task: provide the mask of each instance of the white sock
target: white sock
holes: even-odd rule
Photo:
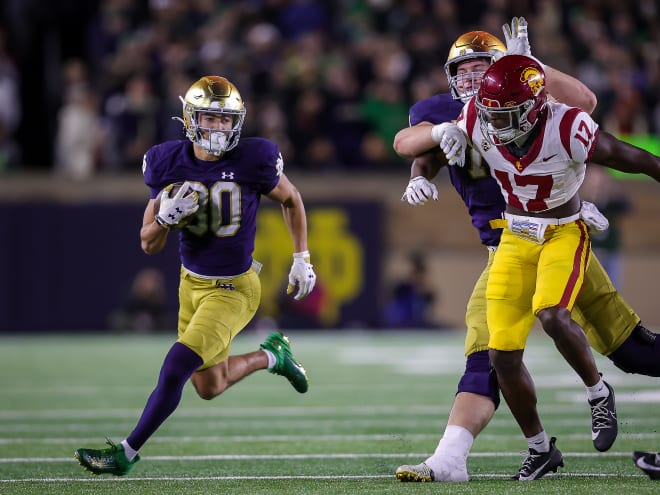
[[[441,466],[444,459],[448,457],[457,458],[465,463],[474,440],[473,436],[466,428],[456,425],[448,425],[445,429],[445,431],[437,446],[433,455],[428,458],[425,462],[431,469],[437,472],[441,471]]]
[[[121,441],[121,445],[123,446],[125,455],[126,455],[127,459],[131,461],[134,459],[138,452],[131,447],[128,443],[126,439],[125,439]]]
[[[544,430],[538,434],[531,437],[526,438],[529,449],[532,449],[539,453],[544,452],[544,453],[549,452],[550,448],[549,439],[546,432]]]
[[[266,354],[268,358],[268,364],[267,369],[271,369],[275,366],[276,362],[276,358],[274,354],[270,351],[266,349],[262,349]]]
[[[608,397],[610,393],[609,389],[601,378],[598,383],[590,387],[586,387],[587,391],[587,396],[589,401],[592,401],[596,399]]]

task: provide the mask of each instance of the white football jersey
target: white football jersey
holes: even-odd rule
[[[510,153],[506,146],[493,146],[481,133],[474,96],[464,107],[456,123],[466,133],[469,145],[479,152],[490,167],[491,173],[498,183],[507,204],[528,212],[540,212],[555,208],[568,202],[577,192],[584,179],[586,164],[593,152],[598,133],[598,126],[588,114],[578,108],[570,107],[560,103],[548,102],[546,120],[540,123],[541,129],[528,151],[523,157],[519,158]]]

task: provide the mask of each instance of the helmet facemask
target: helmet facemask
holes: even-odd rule
[[[481,132],[491,144],[498,146],[505,145],[519,140],[531,132],[536,122],[529,122],[530,115],[535,107],[535,100],[531,99],[519,105],[502,108],[494,108],[486,105],[482,102],[476,101]],[[494,121],[499,123],[504,122],[508,122],[508,124],[495,126]]]
[[[183,119],[174,117],[183,122],[186,137],[210,154],[216,156],[220,156],[237,146],[245,117],[246,111],[242,98],[236,87],[229,81],[223,77],[215,76],[205,76],[194,83],[188,90],[184,97],[179,97],[183,106]],[[200,124],[202,116],[211,114],[220,117],[230,117],[232,122],[230,129],[223,129],[204,127]]]
[[[458,65],[467,61],[483,59],[490,66],[495,60],[496,52],[506,53],[506,46],[498,38],[484,31],[471,31],[463,34],[453,43],[444,66],[453,99],[460,99],[464,103],[477,93],[484,71],[469,72],[458,74]]]
[[[180,96],[183,106],[183,112],[186,137],[212,155],[219,156],[232,149],[238,144],[245,116],[245,109],[236,111],[224,109],[201,108],[192,106]],[[231,129],[220,129],[203,127],[199,122],[200,114],[230,115],[233,123]]]
[[[464,104],[473,96],[477,94],[485,69],[480,71],[458,73],[458,65],[462,62],[481,59],[485,61],[490,65],[493,61],[492,56],[486,56],[482,53],[475,53],[468,56],[460,57],[460,60],[453,60],[445,65],[445,71],[447,75],[451,93],[454,99],[460,99]]]

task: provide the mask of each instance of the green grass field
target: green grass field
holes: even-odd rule
[[[373,494],[464,493],[642,494],[660,493],[660,483],[648,480],[631,462],[632,450],[660,450],[660,381],[655,378],[624,374],[598,355],[599,366],[616,390],[621,433],[610,452],[597,453],[590,442],[590,418],[583,387],[547,338],[536,332],[531,335],[525,359],[537,383],[540,409],[547,433],[558,437],[557,446],[563,451],[566,466],[556,474],[528,483],[507,480],[519,467],[527,446],[504,403],[487,430],[476,441],[468,464],[472,480],[468,483],[402,484],[392,475],[399,464],[421,462],[433,451],[443,429],[464,363],[461,332],[329,333],[302,332],[290,334],[294,352],[310,373],[310,392],[298,395],[284,378],[260,371],[213,401],[201,401],[188,384],[180,407],[141,451],[142,458],[127,478],[94,477],[81,469],[71,455],[77,447],[102,447],[105,435],[119,442],[134,426],[147,397],[154,385],[161,361],[172,340],[167,336],[0,336],[0,494],[189,494]],[[246,331],[234,341],[233,354],[256,349],[264,335]]]

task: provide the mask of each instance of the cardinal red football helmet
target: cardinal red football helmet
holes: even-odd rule
[[[526,136],[534,127],[547,102],[547,95],[544,70],[538,62],[531,58],[519,55],[511,55],[503,57],[492,65],[485,73],[477,95],[476,103],[482,134],[493,145],[505,145]]]

